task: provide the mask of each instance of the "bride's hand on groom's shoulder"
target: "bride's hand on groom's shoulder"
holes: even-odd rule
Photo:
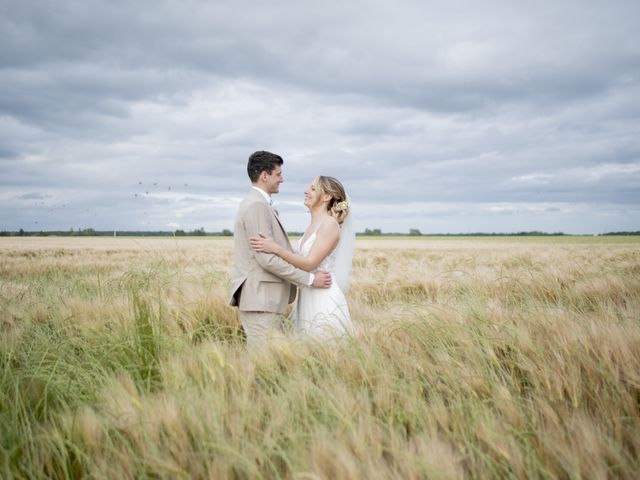
[[[273,240],[262,233],[260,233],[257,235],[249,238],[252,249],[258,252],[269,253],[277,253],[278,246]]]

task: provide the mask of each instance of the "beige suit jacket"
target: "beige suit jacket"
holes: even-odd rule
[[[244,311],[270,312],[284,314],[289,303],[294,301],[296,293],[296,285],[306,286],[310,277],[309,273],[294,267],[276,255],[256,252],[250,248],[249,238],[261,232],[267,235],[280,245],[292,250],[287,234],[276,213],[259,192],[252,188],[247,197],[241,202],[235,222],[234,233],[234,262],[231,275],[231,295],[230,304]]]

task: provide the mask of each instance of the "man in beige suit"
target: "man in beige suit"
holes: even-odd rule
[[[268,339],[282,334],[283,318],[288,304],[294,301],[296,294],[296,286],[312,286],[318,288],[328,288],[331,284],[331,275],[326,272],[309,273],[294,267],[276,255],[257,252],[251,249],[249,237],[262,233],[267,235],[282,246],[292,249],[287,234],[271,204],[271,195],[279,192],[279,185],[283,182],[282,171],[283,160],[280,156],[264,151],[259,151],[252,154],[249,158],[247,169],[252,185],[250,192],[240,205],[235,222],[234,235],[235,256],[231,276],[231,306],[239,306],[239,317],[244,329],[249,347],[259,347],[264,345]]]

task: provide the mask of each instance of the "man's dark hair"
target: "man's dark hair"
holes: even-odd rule
[[[257,183],[261,173],[265,170],[268,174],[272,173],[276,166],[281,166],[284,162],[280,156],[267,151],[257,151],[250,156],[248,161],[247,170],[249,177],[252,183]]]

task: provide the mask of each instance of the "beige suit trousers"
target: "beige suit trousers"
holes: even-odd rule
[[[247,347],[251,349],[261,348],[267,345],[268,342],[285,338],[283,327],[284,317],[278,313],[264,312],[252,312],[239,310],[239,318],[245,332],[247,343]]]

